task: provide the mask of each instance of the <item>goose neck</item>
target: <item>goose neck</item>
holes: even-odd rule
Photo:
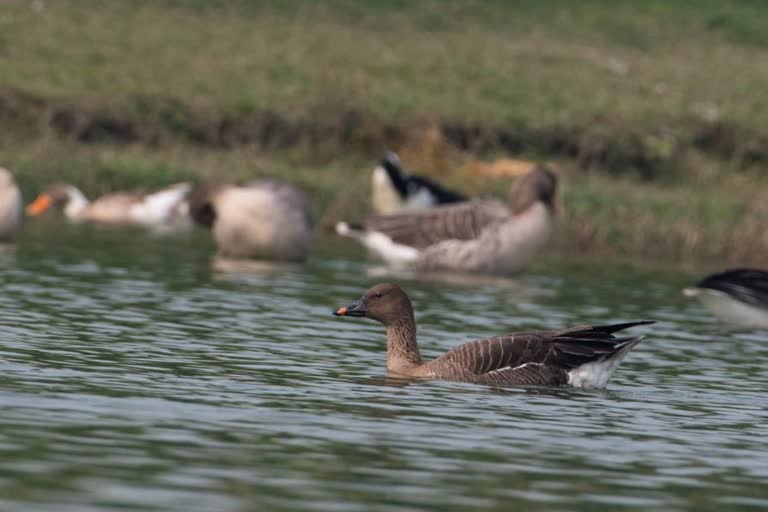
[[[417,343],[416,328],[416,324],[412,314],[401,317],[387,325],[387,364],[389,371],[400,373],[406,373],[415,368],[422,365],[420,354]]]

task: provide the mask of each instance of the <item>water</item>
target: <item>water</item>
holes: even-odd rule
[[[332,318],[330,311],[355,299],[377,279],[352,245],[324,245],[309,266],[228,272],[212,269],[206,233],[163,238],[132,230],[116,231],[33,222],[19,245],[0,254],[0,510],[81,511],[128,510],[200,511],[293,510],[454,511],[477,510],[765,510],[768,506],[768,332],[725,330],[696,303],[683,298],[679,289],[698,278],[671,268],[634,268],[626,265],[546,263],[519,280],[444,283],[401,279],[416,305],[422,353],[430,358],[465,340],[514,330],[592,322],[657,319],[658,325],[634,329],[649,336],[620,367],[606,391],[536,388],[495,391],[482,386],[443,382],[407,384],[385,379],[383,328],[367,319]]]

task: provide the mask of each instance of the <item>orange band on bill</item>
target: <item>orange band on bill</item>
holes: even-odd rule
[[[341,316],[345,315],[348,310],[348,308],[346,307],[340,307],[336,312],[336,314]]]

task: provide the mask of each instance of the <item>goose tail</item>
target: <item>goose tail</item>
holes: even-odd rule
[[[568,384],[580,388],[586,388],[601,389],[606,386],[616,369],[632,349],[644,339],[644,335],[639,337],[627,338],[618,343],[615,351],[598,360],[583,364],[567,372]]]

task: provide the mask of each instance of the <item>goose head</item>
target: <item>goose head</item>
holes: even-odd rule
[[[413,311],[411,303],[407,295],[397,284],[382,283],[372,287],[358,300],[345,307],[338,308],[333,314],[337,316],[367,317],[385,324],[391,324],[403,318],[413,318]]]
[[[40,215],[52,207],[62,208],[69,217],[77,214],[79,209],[83,208],[87,203],[87,201],[81,192],[74,186],[63,184],[54,184],[38,195],[36,199],[26,207],[26,211],[28,215],[35,216]]]
[[[534,170],[518,179],[514,184],[510,192],[509,199],[510,205],[514,214],[520,214],[537,202],[541,202],[554,214],[557,210],[556,200],[557,178],[556,174],[546,167],[542,166],[538,166]]]

